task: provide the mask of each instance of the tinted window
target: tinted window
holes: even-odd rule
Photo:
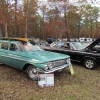
[[[67,42],[65,46],[67,47],[66,48],[72,49],[70,47],[70,46],[69,42],[68,44]]]
[[[1,45],[1,49],[9,50],[8,49],[8,43],[7,42],[3,42]]]

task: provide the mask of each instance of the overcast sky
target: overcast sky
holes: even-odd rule
[[[100,0],[88,0],[89,3],[95,6],[100,7]],[[79,0],[68,0],[73,3],[73,4],[77,2]],[[38,0],[42,2],[47,3],[47,0]]]
[[[94,6],[96,6],[100,8],[100,0],[88,0],[88,4],[89,3]],[[38,0],[42,2],[40,3],[46,4],[48,0]],[[68,0],[72,3],[74,4],[79,0]],[[100,22],[100,16],[99,14],[99,19],[98,19]]]

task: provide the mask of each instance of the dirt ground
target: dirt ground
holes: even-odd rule
[[[57,73],[59,72],[54,73],[54,87],[46,87],[42,88],[38,86],[38,81],[32,81],[28,79],[27,78],[24,72],[17,70],[5,65],[0,65],[0,100],[100,100],[100,67],[99,67],[94,70],[90,70],[86,69],[79,64],[74,63],[72,64],[74,69],[75,74],[73,75],[70,74],[69,69],[66,69],[61,72]]]

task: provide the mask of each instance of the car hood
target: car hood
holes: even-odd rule
[[[57,60],[68,58],[69,58],[69,56],[64,54],[56,53],[43,50],[39,50],[39,51],[30,52],[26,52],[24,57],[26,58],[26,57],[35,62],[39,62],[37,63],[42,62],[40,63],[44,62],[47,62]]]
[[[90,49],[94,46],[100,42],[100,38],[97,39],[88,46],[84,49]]]

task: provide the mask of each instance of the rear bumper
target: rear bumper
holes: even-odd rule
[[[46,71],[44,70],[39,69],[39,72],[46,73],[50,73],[61,70],[65,68],[70,66],[70,64],[67,64],[57,67],[54,68]]]

